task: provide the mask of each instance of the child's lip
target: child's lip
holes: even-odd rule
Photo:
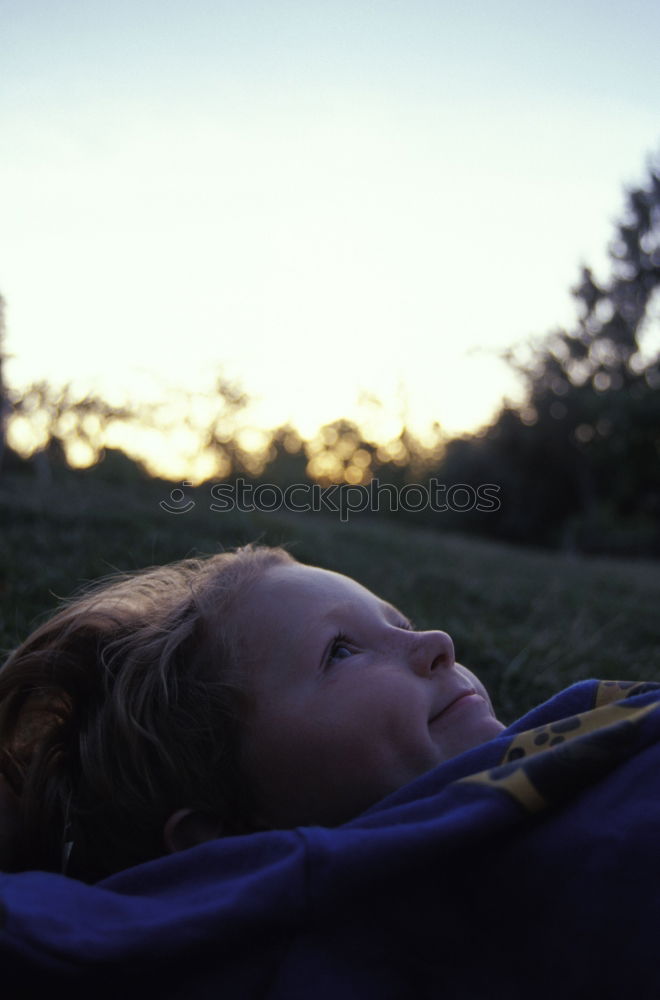
[[[435,721],[448,711],[462,699],[471,695],[479,695],[473,687],[470,687],[459,692],[448,701],[446,702],[444,706],[429,719],[429,724]]]

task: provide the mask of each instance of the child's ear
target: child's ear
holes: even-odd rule
[[[190,809],[182,809],[173,813],[166,821],[163,832],[163,839],[165,847],[168,853],[173,853],[187,849],[212,839],[216,839],[222,835],[222,824],[219,818],[210,814]]]

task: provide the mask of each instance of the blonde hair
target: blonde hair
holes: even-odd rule
[[[0,768],[20,800],[20,854],[16,867],[61,871],[64,844],[74,841],[68,872],[89,882],[164,853],[163,825],[177,808],[189,807],[219,818],[226,834],[245,832],[251,828],[250,794],[239,768],[241,710],[246,696],[240,668],[240,637],[236,631],[232,607],[268,567],[295,560],[283,549],[249,546],[205,559],[191,559],[102,582],[67,604],[14,651],[0,671]]]

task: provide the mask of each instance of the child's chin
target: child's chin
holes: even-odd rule
[[[487,721],[488,736],[485,739],[492,739],[499,735],[506,727],[505,725],[493,716]]]
[[[472,749],[485,743],[492,739],[496,738],[506,727],[490,713],[481,718],[474,720],[464,734],[464,746],[462,752]]]

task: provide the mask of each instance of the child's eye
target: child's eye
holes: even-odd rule
[[[349,640],[344,635],[338,635],[333,641],[330,648],[327,660],[328,663],[338,660],[346,659],[354,654],[355,650]]]

